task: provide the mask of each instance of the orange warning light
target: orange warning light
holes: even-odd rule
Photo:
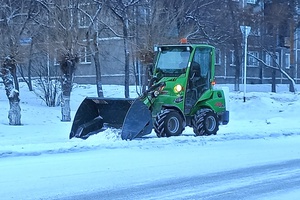
[[[181,38],[180,41],[181,44],[187,44],[187,38]]]

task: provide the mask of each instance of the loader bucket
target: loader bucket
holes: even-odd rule
[[[142,137],[143,136],[151,133],[152,129],[152,118],[151,113],[149,109],[140,99],[136,99],[132,104],[126,115],[122,128],[121,137],[124,140],[131,140],[138,137]]]
[[[72,126],[69,138],[75,137],[85,139],[89,137],[90,135],[95,134],[103,130],[104,123],[105,124],[112,127],[119,128],[122,126],[128,110],[135,99],[125,98],[120,99],[116,98],[100,98],[94,97],[96,98],[85,98],[79,107],[75,115]]]

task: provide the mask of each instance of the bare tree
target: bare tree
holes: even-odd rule
[[[187,37],[190,41],[197,42],[202,42],[211,44],[218,47],[222,47],[233,50],[234,56],[234,82],[235,90],[239,90],[240,79],[241,71],[241,54],[242,45],[241,47],[242,39],[241,35],[240,26],[243,21],[243,10],[240,8],[238,3],[231,0],[213,1],[208,0],[196,1],[192,1],[186,0],[190,2],[186,8],[185,14],[182,23],[180,32]],[[252,16],[248,16],[247,19],[256,19]]]
[[[272,76],[272,91],[275,91],[276,80],[275,78],[277,70],[286,77],[289,81],[290,85],[289,89],[291,92],[295,92],[294,78],[295,74],[295,64],[294,39],[294,35],[297,27],[298,19],[296,9],[297,1],[291,0],[284,2],[277,0],[275,0],[267,3],[265,7],[265,11],[264,24],[266,28],[266,34],[263,36],[265,41],[262,44],[262,48],[266,49],[269,53],[269,55],[276,55],[276,51],[282,49],[289,48],[290,52],[290,66],[285,67],[290,70],[286,72],[278,63],[276,64],[277,68],[272,68],[273,71]],[[287,37],[291,40],[289,42],[290,46],[285,46],[284,41]]]
[[[44,61],[48,58],[46,56],[41,53],[38,55],[40,55],[38,60],[32,60],[33,67],[32,72],[39,77],[33,81],[34,90],[33,90],[35,94],[39,97],[45,102],[47,106],[52,107],[54,107],[60,105],[61,89],[60,72],[58,67],[49,68],[47,65],[47,60],[46,62]],[[51,70],[50,72],[49,74],[49,70]]]
[[[103,1],[98,1],[94,3],[92,7],[90,5],[89,10],[85,10],[79,6],[79,10],[82,14],[83,15],[87,17],[88,27],[86,31],[86,35],[85,35],[87,43],[87,47],[88,47],[90,51],[89,51],[93,59],[95,67],[96,75],[96,81],[97,91],[98,97],[103,97],[102,81],[101,74],[100,52],[99,41],[98,43],[99,37],[99,28],[101,19],[99,20],[101,11],[103,7]]]
[[[255,58],[257,60],[265,66],[265,67],[270,68],[274,70],[278,71],[286,77],[291,83],[293,85],[294,91],[290,91],[295,93],[296,91],[296,84],[294,79],[285,71],[281,65],[277,62],[276,55],[272,54],[272,53],[265,50],[267,54],[269,54],[272,59],[272,60],[275,65],[271,65],[267,63],[263,60],[253,55],[248,53],[248,56]],[[272,87],[272,92],[276,92],[276,91],[275,87]]]
[[[239,90],[240,81],[241,69],[241,60],[242,55],[241,50],[241,37],[238,36],[239,30],[239,16],[236,15],[238,12],[234,6],[232,0],[228,0],[227,4],[229,9],[229,18],[232,22],[230,26],[229,26],[232,31],[233,34],[230,40],[232,42],[233,46],[234,53],[235,71],[234,86],[234,90],[237,91]]]
[[[21,125],[21,109],[19,104],[20,100],[19,97],[19,90],[16,89],[16,87],[14,83],[14,77],[16,68],[16,64],[14,59],[10,57],[7,57],[4,62],[1,68],[0,74],[3,80],[5,86],[6,94],[8,98],[10,106],[9,115],[8,113],[9,123],[11,125]]]
[[[19,85],[16,72],[17,72],[17,67],[19,63],[23,62],[27,54],[23,47],[21,45],[24,38],[29,38],[28,31],[28,23],[31,22],[35,15],[35,2],[32,0],[16,1],[18,0],[2,0],[0,8],[0,48],[1,46],[0,56],[3,63],[1,65],[1,76],[5,85],[6,93],[10,104],[9,117],[9,124],[14,125],[21,125],[21,111],[19,103],[20,102],[19,95]]]
[[[77,65],[79,61],[79,57],[78,53],[80,48],[79,43],[82,38],[79,34],[78,23],[78,7],[81,2],[76,0],[62,1],[58,0],[53,3],[49,2],[44,2],[44,4],[49,11],[49,18],[48,23],[49,31],[48,35],[49,53],[56,56],[57,62],[59,63],[62,74],[62,81],[61,88],[62,92],[61,101],[61,105],[62,121],[71,121],[70,96],[71,96],[72,86],[74,75]]]
[[[289,89],[290,92],[294,92],[296,91],[294,79],[296,72],[295,67],[296,69],[295,52],[295,47],[294,42],[295,44],[295,37],[294,37],[297,27],[298,22],[299,24],[299,15],[297,11],[297,7],[299,6],[299,1],[294,0],[290,0],[288,5],[289,5],[288,9],[289,15],[288,14],[288,19],[290,26],[290,74],[289,72],[291,79],[288,80],[290,80]]]
[[[130,23],[133,18],[133,7],[142,2],[142,0],[129,0],[131,1],[123,0],[109,0],[108,2],[107,0],[107,5],[112,12],[117,18],[121,23],[122,27],[122,35],[124,43],[124,57],[125,81],[124,85],[125,87],[125,97],[128,98],[129,96],[130,66],[130,41],[132,37],[132,33],[131,32],[132,28],[132,24]]]
[[[60,60],[60,66],[61,70],[63,73],[61,87],[62,88],[61,105],[62,121],[71,121],[71,117],[70,112],[71,114],[70,105],[70,99],[72,88],[72,86],[73,76],[76,69],[76,65],[78,62],[78,56],[71,53],[66,53]]]

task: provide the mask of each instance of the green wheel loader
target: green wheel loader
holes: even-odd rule
[[[129,98],[109,98],[87,97],[81,104],[76,113],[71,130],[70,138],[75,137],[85,139],[91,135],[105,130],[105,127],[112,127],[121,128],[121,135],[122,139],[129,140],[146,135],[151,133],[153,128],[158,137],[168,137],[181,135],[186,126],[192,127],[196,136],[211,135],[217,134],[220,123],[225,125],[229,122],[228,99],[228,94],[221,89],[215,89],[215,47],[204,44],[180,44],[178,45],[163,45],[154,47],[156,53],[154,66],[151,70],[151,79],[149,85],[148,90],[135,99]]]

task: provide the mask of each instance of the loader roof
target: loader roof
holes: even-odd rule
[[[204,47],[215,48],[214,46],[207,44],[192,44],[186,43],[188,44],[178,44],[174,45],[176,44],[168,45],[155,45],[155,47],[193,47],[191,48],[200,47]]]

